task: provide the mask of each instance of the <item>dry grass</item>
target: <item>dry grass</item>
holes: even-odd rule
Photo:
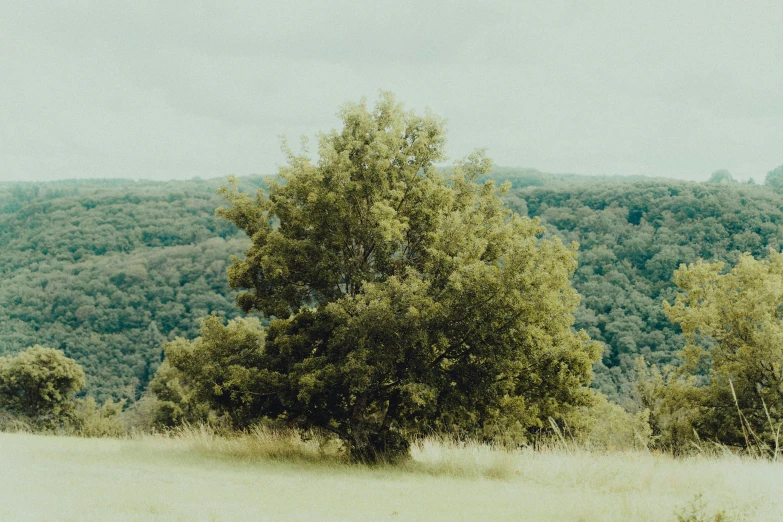
[[[204,427],[189,427],[169,434],[122,439],[85,439],[0,433],[0,520],[559,520],[573,521],[654,520],[716,521],[721,520],[783,520],[783,465],[729,454],[678,459],[646,453],[592,453],[576,449],[527,450],[510,452],[488,446],[427,439],[414,444],[411,461],[399,466],[364,467],[345,464],[338,446],[313,437],[303,440],[293,434],[260,429],[239,436],[223,437]]]
[[[184,451],[247,461],[288,461],[316,463],[323,465],[344,463],[342,447],[338,441],[324,437],[317,433],[313,432],[303,434],[292,430],[277,430],[262,426],[257,426],[246,432],[236,433],[222,433],[207,425],[185,425],[167,432],[151,435],[142,434],[130,438],[146,447],[157,447],[180,452]]]

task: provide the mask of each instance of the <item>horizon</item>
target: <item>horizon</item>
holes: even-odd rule
[[[239,178],[262,177],[275,177],[277,173],[257,173],[236,174],[231,173],[203,176],[187,176],[164,178],[117,176],[68,177],[44,179],[4,179],[0,176],[0,185],[7,184],[16,184],[20,183],[41,184],[63,182],[117,181],[140,182],[156,182],[163,183],[183,181],[205,181],[224,180],[232,176]],[[661,175],[625,174],[584,173],[566,172],[548,172],[532,167],[522,167],[503,165],[493,165],[493,170],[513,171],[534,171],[543,175],[570,177],[621,179],[665,180],[700,183],[706,182],[713,173],[725,169],[718,169],[698,178],[690,178]],[[730,172],[735,182],[740,183],[747,183],[751,178],[758,185],[764,185],[764,177],[739,178],[735,174]],[[437,168],[443,169],[450,168],[450,164],[438,164]]]

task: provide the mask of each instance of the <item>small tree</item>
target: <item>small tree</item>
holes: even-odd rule
[[[696,428],[701,436],[729,444],[776,447],[783,418],[783,255],[772,251],[768,260],[757,260],[748,254],[742,256],[730,273],[723,273],[723,263],[698,263],[681,267],[675,274],[675,282],[683,291],[672,305],[665,303],[665,314],[680,325],[688,343],[684,349],[685,364],[679,370],[677,383],[662,392],[663,402],[678,403],[677,408],[666,407],[671,411],[689,409],[692,426],[680,431],[688,435]]]
[[[764,184],[770,187],[777,192],[783,192],[783,165],[782,165],[770,171],[766,176]]]
[[[62,351],[36,345],[15,356],[0,358],[0,408],[13,414],[27,417],[34,422],[41,425],[52,425],[67,419],[74,407],[73,396],[85,386],[85,374],[81,367],[72,359],[65,356]]]
[[[372,112],[363,104],[347,104],[341,112],[344,128],[321,136],[318,163],[288,150],[288,163],[269,187],[252,198],[230,185],[220,191],[231,205],[217,212],[246,232],[253,242],[244,259],[234,259],[228,271],[231,288],[243,290],[236,298],[241,309],[274,318],[264,340],[237,322],[225,328],[216,317],[205,322],[201,340],[190,347],[171,348],[171,364],[216,407],[242,423],[264,416],[333,432],[348,444],[353,459],[370,460],[407,454],[409,436],[435,429],[488,435],[512,429],[521,434],[548,426],[548,417],[559,418],[573,407],[590,402],[591,367],[600,352],[584,333],[572,331],[573,313],[579,298],[568,281],[576,266],[576,246],[564,247],[558,239],[539,239],[544,231],[537,220],[519,217],[504,207],[494,183],[477,184],[478,177],[488,172],[491,163],[478,151],[446,173],[434,168],[443,158],[444,124],[438,117],[405,112],[390,94],[384,94]]]
[[[716,171],[712,174],[707,183],[716,184],[729,184],[736,183],[731,174],[728,170],[723,169]]]

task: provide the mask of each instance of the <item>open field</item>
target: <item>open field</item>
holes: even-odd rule
[[[479,446],[462,448],[430,442],[415,447],[413,461],[400,467],[383,466],[378,468],[350,466],[326,459],[317,461],[241,457],[238,446],[215,444],[216,439],[148,437],[130,440],[73,438],[0,433],[0,520],[479,520],[570,520],[577,521],[632,520],[675,520],[694,511],[699,517],[684,520],[783,520],[783,464],[732,457],[679,459],[642,453],[610,454],[524,451],[512,454]]]

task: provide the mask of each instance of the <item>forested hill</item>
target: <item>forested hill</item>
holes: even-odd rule
[[[0,355],[17,352],[35,343],[61,349],[84,367],[88,377],[88,392],[100,398],[136,394],[147,384],[161,360],[161,341],[178,335],[193,337],[197,332],[200,317],[214,310],[233,318],[237,313],[224,271],[230,255],[241,253],[249,242],[232,224],[213,216],[222,199],[215,193],[222,180],[157,183],[113,180],[0,184]],[[261,178],[243,178],[243,185],[250,191],[261,185]]]
[[[724,261],[731,267],[743,251],[765,258],[769,248],[780,249],[783,238],[783,198],[768,187],[737,183],[725,184],[682,182],[670,180],[642,181],[582,182],[553,188],[531,187],[513,192],[508,200],[519,212],[540,216],[549,232],[580,244],[579,265],[573,283],[583,299],[576,317],[576,326],[587,330],[592,338],[605,343],[603,363],[597,367],[596,386],[618,401],[628,396],[635,358],[642,354],[649,363],[670,363],[685,341],[661,311],[663,300],[673,301],[677,289],[672,282],[672,273],[682,263],[690,263],[699,259]]]
[[[213,216],[222,199],[214,192],[225,180],[162,182],[108,181],[0,184],[0,354],[15,353],[35,343],[61,349],[83,365],[88,375],[88,392],[101,398],[139,394],[161,361],[161,343],[176,336],[196,337],[200,317],[214,311],[231,318],[238,315],[225,273],[230,255],[242,253],[249,241],[229,223]],[[558,176],[527,169],[497,169],[492,176],[515,187],[506,199],[521,214],[540,215],[550,232],[580,243],[580,260],[573,284],[583,296],[576,323],[606,345],[604,360],[597,370],[597,386],[620,401],[627,393],[636,354],[656,363],[670,362],[684,342],[663,315],[660,303],[676,294],[670,277],[679,264],[697,259],[735,261],[744,250],[760,257],[783,242],[783,198],[768,188],[744,184],[707,184],[659,180]],[[262,178],[240,178],[243,190],[254,191],[262,185]]]

